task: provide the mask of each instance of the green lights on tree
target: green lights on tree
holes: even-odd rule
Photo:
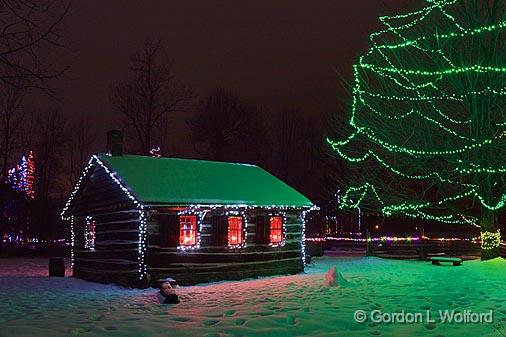
[[[497,213],[506,206],[505,176],[506,168],[506,50],[506,11],[500,0],[489,1],[486,5],[479,1],[449,0],[427,0],[427,6],[411,13],[380,17],[385,29],[370,35],[371,47],[353,67],[354,78],[352,107],[345,134],[339,136],[340,140],[327,139],[334,151],[354,167],[350,185],[341,199],[341,208],[354,208],[361,205],[377,208],[387,215],[398,214],[455,224],[473,224],[482,228],[483,233],[496,233]]]

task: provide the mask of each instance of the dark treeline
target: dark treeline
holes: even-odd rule
[[[199,95],[189,86],[180,82],[173,71],[162,41],[148,40],[133,52],[124,79],[119,79],[111,88],[109,98],[116,122],[106,125],[101,125],[98,129],[123,129],[125,134],[125,153],[151,155],[151,150],[159,148],[160,155],[257,164],[264,168],[308,196],[319,205],[325,207],[334,195],[336,160],[330,153],[325,141],[326,127],[334,113],[304,110],[295,105],[276,110],[243,96],[231,88],[222,87],[210,88],[206,94]],[[28,237],[51,238],[65,237],[67,230],[59,219],[59,213],[91,155],[105,150],[105,134],[97,134],[97,126],[90,117],[70,116],[58,108],[58,95],[49,85],[39,90],[10,81],[0,81],[0,154],[3,182],[7,180],[8,170],[16,165],[21,156],[33,151],[36,166],[35,177],[35,200],[15,202],[19,216],[15,219],[3,214],[1,233],[20,233]],[[52,102],[51,108],[41,109],[37,103],[42,91]],[[3,184],[2,205],[12,197],[9,186]],[[184,144],[184,151],[175,148]]]

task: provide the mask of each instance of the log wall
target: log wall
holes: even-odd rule
[[[174,217],[185,207],[175,208],[150,206],[147,210],[147,250],[145,258],[148,276],[146,280],[139,281],[139,211],[135,205],[109,176],[102,167],[97,166],[83,184],[69,211],[74,217],[74,276],[92,281],[138,287],[147,286],[149,281],[153,285],[158,285],[159,280],[169,277],[176,279],[180,284],[185,285],[221,280],[230,280],[271,275],[296,274],[304,270],[301,252],[302,224],[302,212],[298,210],[285,211],[284,236],[284,245],[275,247],[257,241],[257,224],[266,220],[270,213],[276,214],[278,210],[247,209],[244,214],[247,220],[246,233],[246,246],[241,248],[232,248],[216,245],[216,220],[226,216],[225,209],[207,210],[199,228],[200,248],[189,251],[180,251],[173,239],[174,230],[179,231],[179,224],[167,220]],[[85,229],[87,216],[95,223],[95,249],[85,249]],[[171,245],[167,245],[167,233],[172,234]]]
[[[272,247],[267,244],[256,244],[256,224],[261,218],[269,215],[267,210],[246,210],[246,216],[248,220],[246,236],[246,246],[241,248],[231,248],[214,245],[213,234],[213,217],[220,217],[225,215],[224,209],[218,209],[207,212],[201,225],[200,238],[200,248],[188,251],[181,251],[175,246],[168,247],[158,244],[164,241],[160,236],[165,232],[161,227],[164,222],[159,220],[166,214],[176,215],[177,211],[168,209],[158,209],[148,222],[148,249],[147,258],[148,272],[151,276],[151,282],[156,285],[162,278],[171,277],[177,280],[181,285],[186,285],[219,280],[232,280],[271,275],[295,274],[303,271],[301,248],[302,218],[300,211],[286,211],[285,234],[285,245],[278,247]]]
[[[74,215],[74,261],[73,276],[88,280],[105,283],[114,283],[129,286],[143,286],[139,282],[139,264],[138,260],[139,252],[139,213],[134,204],[121,189],[109,176],[102,167],[97,166],[83,184],[83,188],[76,197],[70,212]],[[85,229],[87,216],[90,216],[95,225],[95,249],[85,249]]]

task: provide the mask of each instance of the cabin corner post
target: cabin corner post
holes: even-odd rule
[[[60,214],[62,220],[66,220],[70,222],[70,251],[71,265],[72,271],[74,271],[75,255],[75,232],[74,223],[75,219],[73,214],[66,216],[69,211],[72,202],[74,198],[80,189],[82,183],[85,177],[87,177],[90,171],[94,164],[95,156],[92,156],[89,160],[81,174],[69,197],[66,202]]]
[[[147,222],[148,216],[147,212],[142,204],[138,203],[139,221],[139,239],[138,248],[139,282],[148,284],[150,280],[147,273],[146,259],[147,243],[146,245],[147,233]]]
[[[302,225],[301,228],[301,249],[303,266],[307,265],[306,256],[306,244],[305,246],[306,237],[305,232],[306,234],[306,229],[307,215],[309,212],[319,210],[319,207],[315,205],[310,206],[312,207],[307,208],[303,208],[301,214]]]
[[[135,206],[139,213],[139,217],[138,219],[139,223],[138,246],[138,279],[134,285],[144,288],[148,286],[150,281],[147,273],[146,258],[147,244],[146,246],[147,232],[147,216],[145,207],[121,181],[116,176],[115,172],[110,169],[100,160],[98,156],[94,155],[93,157],[98,164],[102,167],[112,180],[116,183],[126,196]]]
[[[74,257],[75,243],[75,238],[74,221],[74,217],[72,214],[68,219],[70,223],[70,250],[71,268],[73,272],[74,267],[75,255]]]
[[[306,216],[308,211],[304,209],[303,208],[301,215],[302,224],[301,229],[301,252],[303,265],[303,269],[305,268],[306,262],[306,248],[305,244],[306,238],[305,234],[306,228]]]

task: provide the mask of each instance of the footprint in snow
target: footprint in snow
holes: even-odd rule
[[[82,334],[88,332],[88,329],[81,327],[77,328],[72,331],[72,333],[77,335]]]
[[[90,321],[101,321],[103,319],[103,315],[99,314],[92,314],[89,318]]]
[[[437,326],[437,325],[433,323],[428,323],[430,324],[426,324],[425,327],[426,329],[430,330],[434,330]]]
[[[210,320],[205,320],[203,323],[204,325],[209,326],[213,326],[219,323],[221,321],[214,319],[208,319]]]
[[[235,325],[241,325],[245,324],[246,320],[247,319],[239,318],[234,321]]]
[[[288,316],[287,319],[287,324],[291,325],[295,325],[297,323],[297,319],[296,318],[292,316]]]
[[[262,316],[269,316],[274,314],[274,312],[268,311],[261,311],[263,312],[258,312],[257,315]]]
[[[220,335],[215,333],[210,333],[203,336],[204,337],[220,337]]]

